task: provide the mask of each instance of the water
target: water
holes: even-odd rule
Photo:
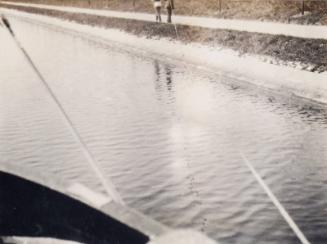
[[[185,64],[173,63],[150,54],[146,56],[126,50],[114,44],[104,43],[51,27],[36,25],[17,19],[11,19],[13,27],[21,41],[55,92],[90,149],[99,161],[102,172],[114,182],[126,203],[130,206],[169,226],[176,228],[196,228],[222,243],[299,243],[297,238],[255,180],[240,156],[241,151],[249,159],[312,243],[327,243],[327,110],[321,106],[265,92],[220,75],[199,70]],[[50,180],[59,181],[64,187],[77,181],[97,191],[104,191],[82,156],[79,146],[68,132],[58,110],[33,72],[7,37],[0,31],[1,40],[5,40],[1,51],[5,58],[0,64],[0,156],[2,164],[37,174]]]

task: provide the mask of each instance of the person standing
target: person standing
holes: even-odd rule
[[[156,22],[161,22],[161,0],[153,0],[154,7],[156,14]]]
[[[172,16],[172,12],[174,9],[174,0],[165,0],[165,6],[167,10],[167,22],[170,23],[172,22],[171,18]]]

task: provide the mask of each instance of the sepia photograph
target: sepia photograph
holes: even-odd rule
[[[0,0],[0,244],[327,244],[327,0]]]

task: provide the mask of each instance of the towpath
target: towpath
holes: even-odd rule
[[[222,19],[206,17],[184,16],[173,16],[173,22],[177,24],[217,29],[226,29],[240,31],[278,35],[283,35],[303,38],[320,39],[327,39],[327,26],[311,25],[302,25],[282,23],[247,20]],[[92,9],[72,7],[55,6],[51,5],[23,3],[17,2],[0,1],[3,4],[19,6],[39,8],[44,9],[48,9],[66,12],[79,13],[94,15],[127,19],[131,19],[154,22],[154,14],[142,13],[128,12],[105,10]]]

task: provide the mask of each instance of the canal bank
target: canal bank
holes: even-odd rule
[[[180,41],[184,43],[198,43],[215,49],[224,48],[230,49],[236,51],[240,56],[245,55],[255,56],[265,62],[292,67],[298,69],[305,70],[318,73],[326,71],[327,67],[327,26],[311,25],[302,25],[268,22],[243,20],[223,19],[188,16],[174,16],[174,25],[160,24],[154,23],[153,14],[104,10],[98,10],[83,8],[64,7],[38,4],[32,4],[8,2],[2,1],[3,6],[33,13],[56,17],[84,24],[88,24],[101,27],[119,29],[140,36],[145,36],[149,38],[167,38]]]
[[[290,37],[282,35],[274,35],[216,29],[216,30],[194,26],[158,24],[147,21],[116,18],[80,13],[76,10],[72,12],[54,10],[37,7],[1,4],[3,13],[23,17],[31,20],[44,22],[81,32],[119,43],[126,48],[137,49],[142,52],[147,52],[185,62],[189,62],[204,69],[209,69],[215,72],[227,74],[232,77],[276,92],[308,99],[321,103],[327,103],[327,75],[325,62],[327,49],[326,40]],[[286,49],[285,43],[289,45]]]
[[[175,8],[174,13],[178,15],[209,16],[217,18],[240,19],[247,19],[265,21],[273,21],[286,23],[290,21],[301,24],[318,24],[327,25],[326,10],[327,3],[322,0],[314,1],[305,1],[303,5],[300,1],[268,0],[254,0],[240,1],[218,0],[205,0],[201,1],[195,0],[180,0],[175,2]],[[93,9],[109,9],[117,11],[126,11],[142,13],[153,13],[153,5],[151,1],[137,0],[123,0],[125,1],[109,0],[104,1],[100,0],[77,0],[73,1],[69,0],[19,0],[19,2],[46,4],[57,6],[66,6]],[[291,18],[303,11],[305,11],[305,15],[297,18]]]

